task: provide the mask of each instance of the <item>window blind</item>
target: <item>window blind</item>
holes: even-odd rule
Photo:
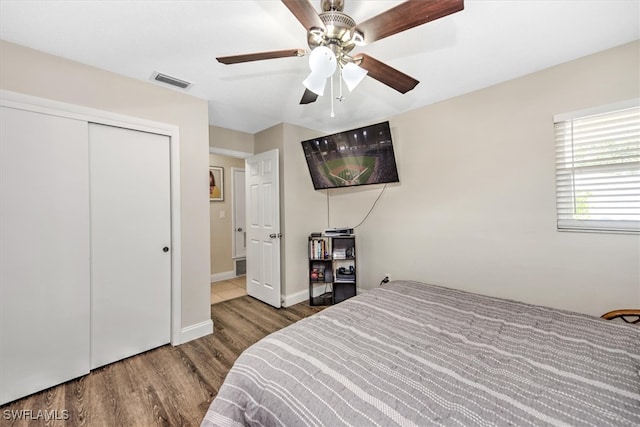
[[[556,159],[557,223],[559,230],[605,231],[620,232],[640,232],[640,107],[635,106],[602,113],[556,120],[555,127]]]

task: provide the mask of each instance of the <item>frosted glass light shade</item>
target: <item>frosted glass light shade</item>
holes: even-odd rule
[[[352,91],[364,78],[367,75],[368,71],[353,63],[348,63],[343,67],[342,72],[342,77],[347,86],[348,90]]]
[[[317,95],[321,96],[323,95],[327,79],[328,78],[314,71],[312,71],[307,78],[303,81],[303,85],[309,90]]]
[[[336,69],[337,63],[336,57],[332,50],[324,46],[319,46],[312,50],[309,59],[309,65],[312,72],[317,74],[326,78],[332,75]]]

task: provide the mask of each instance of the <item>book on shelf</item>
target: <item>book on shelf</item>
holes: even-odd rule
[[[330,241],[327,239],[320,239],[312,238],[309,243],[310,247],[309,249],[310,251],[310,258],[315,259],[328,259],[331,252],[330,245]]]

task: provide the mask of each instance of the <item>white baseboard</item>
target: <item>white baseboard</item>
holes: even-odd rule
[[[282,305],[285,307],[288,307],[305,301],[309,299],[309,294],[308,290],[303,290],[290,295],[286,295],[281,296]],[[371,289],[366,289],[357,287],[357,294],[366,293]],[[320,295],[325,291],[321,288],[319,288],[314,291],[314,297]]]
[[[307,289],[303,291],[297,292],[293,294],[288,295],[284,295],[280,298],[283,302],[282,304],[285,308],[299,303],[309,299],[309,293]]]
[[[195,339],[200,338],[213,333],[213,322],[210,318],[209,320],[182,328],[180,332],[179,342],[171,344],[175,345],[183,344]]]
[[[180,332],[179,342],[171,344],[176,345],[183,344],[190,341],[213,333],[214,326],[213,321],[209,319],[209,320],[182,328]],[[288,295],[281,295],[282,304],[285,308],[305,301],[309,299],[309,295],[308,290],[304,290]],[[235,277],[232,272],[225,272],[212,275],[212,282],[224,280]],[[357,288],[358,294],[367,292],[368,289]],[[231,276],[226,276],[231,273]],[[216,280],[213,279],[215,275]]]
[[[235,278],[235,271],[231,270],[233,271],[228,271],[219,273],[211,274],[211,283],[225,280],[229,280]]]

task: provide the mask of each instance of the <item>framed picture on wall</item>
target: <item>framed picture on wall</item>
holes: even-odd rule
[[[210,201],[224,201],[224,168],[217,166],[210,166],[209,169],[210,193]]]

